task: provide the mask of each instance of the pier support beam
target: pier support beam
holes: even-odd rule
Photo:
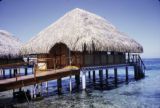
[[[75,77],[77,88],[79,88],[80,82],[80,75],[75,75]]]
[[[117,86],[118,79],[117,78],[117,68],[114,68],[114,78],[115,86]]]
[[[138,75],[137,66],[134,66],[134,77],[136,81],[138,79]]]
[[[37,84],[36,89],[36,97],[41,97],[41,93],[40,84]]]
[[[46,81],[45,84],[46,91],[47,93],[47,97],[48,95],[48,81]]]
[[[106,69],[106,80],[108,80],[108,69]]]
[[[93,81],[95,84],[95,70],[93,70]]]
[[[61,94],[62,86],[62,81],[60,77],[58,80],[57,78],[57,84],[58,94]]]
[[[106,70],[106,84],[108,87],[108,77],[109,79],[108,72],[108,67]]]
[[[128,67],[126,66],[125,70],[126,68],[126,82],[128,82]]]
[[[36,84],[34,84],[33,91],[33,98],[36,98]]]
[[[72,92],[72,76],[70,74],[69,83],[70,92]]]
[[[88,76],[89,80],[91,77],[91,73],[92,72],[88,71]]]
[[[85,90],[86,88],[86,72],[84,71],[82,71],[82,89]]]
[[[103,88],[103,70],[99,70],[99,74],[100,82],[100,87]]]

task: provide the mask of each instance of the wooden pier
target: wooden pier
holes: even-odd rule
[[[4,91],[12,89],[20,88],[25,86],[32,85],[44,82],[51,80],[60,79],[63,77],[65,77],[73,75],[78,75],[80,74],[79,69],[60,69],[56,70],[49,70],[41,72],[40,71],[36,71],[36,74],[26,75],[27,76],[22,76],[6,79],[0,80],[0,91]]]
[[[134,56],[133,54],[133,57],[128,57],[128,58],[124,64],[112,64],[96,66],[86,66],[78,68],[74,68],[77,66],[71,66],[71,65],[61,69],[54,69],[38,70],[36,64],[32,65],[29,64],[31,63],[22,63],[11,65],[6,65],[0,66],[0,70],[1,69],[3,73],[1,76],[4,78],[0,80],[0,92],[8,90],[13,90],[17,89],[21,90],[21,88],[26,86],[33,85],[34,85],[33,89],[34,91],[31,91],[34,96],[32,97],[36,97],[36,95],[37,95],[35,91],[40,84],[42,85],[43,82],[47,83],[46,84],[46,90],[48,90],[48,81],[53,80],[57,80],[57,88],[58,94],[61,94],[62,86],[62,78],[65,77],[69,77],[69,87],[70,93],[72,90],[72,76],[75,76],[75,81],[78,86],[76,87],[79,87],[80,83],[80,77],[81,75],[81,79],[82,89],[85,90],[86,88],[87,83],[86,82],[86,78],[87,72],[90,80],[92,78],[94,84],[96,81],[96,75],[95,71],[98,70],[99,72],[100,87],[101,86],[103,86],[103,78],[104,73],[103,70],[105,70],[107,83],[108,86],[109,70],[111,67],[114,71],[114,83],[116,88],[119,80],[118,77],[119,71],[118,73],[118,68],[123,67],[125,71],[126,82],[128,82],[129,78],[128,76],[129,74],[129,67],[133,67],[135,80],[139,79],[144,77],[145,71],[145,66],[143,62],[139,56]],[[14,73],[9,75],[11,76],[10,78],[6,78],[5,75],[5,69],[9,69],[9,73],[12,73],[12,70],[15,70],[13,71]],[[23,76],[19,76],[20,71],[20,67],[24,69],[24,74]],[[33,72],[30,74],[27,73],[27,67],[31,67]]]

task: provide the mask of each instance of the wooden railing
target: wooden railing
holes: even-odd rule
[[[129,54],[131,55],[127,58],[129,59],[126,59],[126,63],[133,65],[135,65],[140,67],[142,72],[144,72],[146,68],[146,67],[143,61],[139,55],[137,54],[131,54],[133,55]]]

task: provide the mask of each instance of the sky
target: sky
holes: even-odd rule
[[[42,30],[54,22],[61,17],[67,12],[75,8],[80,8],[96,14],[104,18],[110,22],[115,26],[116,26],[119,31],[124,32],[141,44],[144,49],[144,53],[140,55],[144,58],[160,58],[160,0],[0,0],[0,29],[5,30],[13,34],[20,39],[24,43],[28,41]]]

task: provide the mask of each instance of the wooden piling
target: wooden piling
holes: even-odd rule
[[[33,89],[33,98],[36,98],[35,93],[36,95],[36,84],[34,84]]]
[[[138,79],[138,75],[137,66],[134,66],[134,77],[136,81]]]
[[[86,88],[86,72],[84,71],[82,71],[82,89],[85,90]]]
[[[45,86],[47,94],[48,97],[48,81],[46,81]]]
[[[95,70],[93,70],[93,81],[95,84]]]
[[[106,69],[106,80],[108,80],[108,69]]]
[[[100,84],[101,88],[103,88],[103,70],[99,70],[99,72]]]
[[[114,68],[114,78],[115,86],[117,86],[118,79],[117,76],[117,68]]]
[[[57,84],[58,94],[61,94],[62,86],[62,81],[60,77],[58,80],[57,78]]]
[[[72,92],[72,76],[70,74],[69,83],[70,92]]]
[[[41,81],[41,97],[43,93],[43,83]]]
[[[128,82],[128,67],[126,65],[126,82]]]
[[[75,79],[77,87],[78,88],[79,88],[80,82],[80,75],[75,75]]]
[[[106,84],[108,87],[108,77],[109,79],[108,72],[108,67],[106,70]]]
[[[89,80],[91,77],[91,73],[92,72],[88,71],[88,76]]]

